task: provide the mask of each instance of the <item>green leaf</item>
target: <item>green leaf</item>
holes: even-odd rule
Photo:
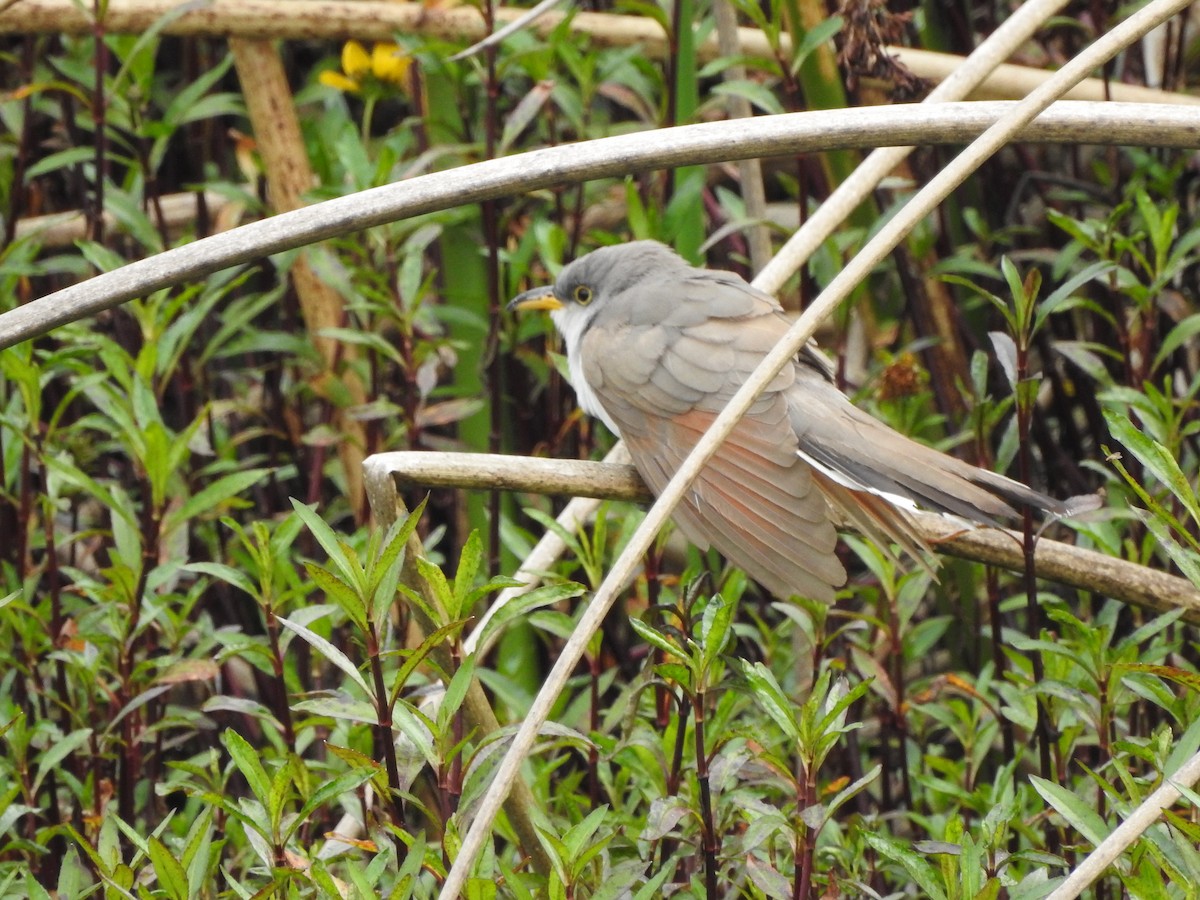
[[[671,656],[680,656],[683,652],[680,648],[669,641],[659,632],[637,617],[630,617],[630,623],[636,633],[648,644]]]
[[[106,854],[102,852],[102,848],[96,842],[95,846],[92,840],[83,836],[67,822],[63,824],[62,828],[89,858],[97,871],[102,875],[107,876],[111,871],[112,867]]]
[[[265,807],[269,798],[271,781],[261,763],[259,757],[259,752],[248,743],[242,736],[232,729],[227,729],[224,733],[224,743],[236,767],[246,780],[255,798]]]
[[[667,206],[663,220],[664,236],[684,258],[694,263],[700,262],[700,249],[704,240],[704,217],[703,196],[707,185],[705,168],[700,166],[679,167],[675,172],[675,190]]]
[[[864,831],[862,836],[866,843],[882,856],[900,864],[920,889],[923,896],[936,900],[946,900],[946,896],[939,883],[936,870],[918,854],[910,850],[904,845],[880,834]]]
[[[181,864],[157,837],[150,837],[148,843],[149,854],[159,885],[172,900],[187,900],[189,893],[187,874]]]
[[[114,521],[119,519],[126,523],[136,534],[138,525],[135,514],[137,508],[131,503],[120,503],[117,495],[76,467],[68,454],[63,454],[44,456],[45,463],[58,474],[66,483],[83,491],[98,500],[105,509],[109,510]],[[140,556],[140,543],[138,543],[137,557]]]
[[[1155,355],[1152,369],[1156,370],[1162,366],[1173,353],[1185,344],[1190,343],[1200,331],[1200,314],[1194,313],[1185,317],[1169,331],[1162,341]]]
[[[585,553],[577,534],[564,528],[555,518],[535,508],[524,509],[526,515],[553,533],[563,541],[573,556],[583,557]]]
[[[185,564],[181,570],[212,576],[233,586],[258,599],[259,595],[257,586],[242,570],[220,563],[206,562],[202,561]]]
[[[795,75],[811,54],[821,46],[834,38],[843,26],[845,20],[840,16],[832,16],[825,19],[805,32],[800,42],[794,49],[790,72]]]
[[[1178,463],[1167,449],[1134,426],[1128,416],[1116,410],[1106,408],[1103,412],[1107,424],[1114,437],[1127,447],[1142,464],[1186,507],[1194,522],[1200,525],[1200,507],[1196,495]]]
[[[448,723],[451,717],[457,713],[473,680],[475,667],[474,663],[475,657],[471,656],[466,658],[455,672],[446,688],[446,692],[438,708],[438,720],[443,723]]]
[[[691,691],[693,687],[693,672],[688,666],[674,662],[658,663],[654,667],[654,673],[665,682],[674,682],[686,691]]]
[[[32,794],[36,795],[45,777],[51,770],[56,769],[61,761],[88,741],[92,734],[92,729],[84,728],[72,732],[51,742],[48,748],[39,757],[37,772],[33,783]]]
[[[800,739],[800,731],[794,715],[795,703],[785,695],[771,671],[762,662],[757,662],[752,665],[744,667],[744,674],[748,681],[754,698],[791,740],[796,741]]]
[[[270,823],[270,832],[272,836],[280,835],[285,808],[292,794],[293,772],[297,759],[293,756],[289,756],[288,761],[278,767],[271,780],[269,799],[267,810]]]
[[[725,598],[723,594],[716,594],[711,598],[704,611],[700,625],[699,633],[702,650],[702,660],[707,668],[723,651],[730,635],[735,605],[731,599]]]
[[[405,686],[413,673],[435,648],[452,635],[460,631],[464,624],[463,622],[454,622],[441,627],[424,638],[417,648],[410,651],[408,656],[393,677],[393,684],[389,692],[389,701],[390,707],[394,707],[400,692]]]
[[[368,628],[367,612],[361,596],[352,588],[327,569],[314,563],[306,562],[305,569],[312,581],[325,593],[327,598],[343,610],[360,631],[366,632]]]
[[[177,509],[168,514],[164,523],[164,529],[169,532],[179,525],[197,516],[211,511],[220,504],[256,484],[274,470],[267,468],[257,468],[228,474],[207,485],[198,492],[194,494]]]
[[[711,93],[720,96],[735,96],[743,98],[763,112],[771,115],[784,113],[785,110],[775,93],[759,82],[745,79],[723,81],[713,87]]]
[[[322,783],[302,807],[299,813],[289,824],[283,836],[285,842],[291,839],[297,829],[307,822],[312,813],[322,806],[337,799],[342,795],[351,792],[375,776],[377,770],[364,766],[340,774],[331,780]]]
[[[1076,300],[1074,294],[1079,287],[1112,271],[1115,267],[1112,262],[1099,261],[1088,266],[1060,285],[1039,304],[1035,314],[1033,331],[1038,332],[1048,316],[1071,308]]]
[[[472,530],[463,546],[455,576],[451,602],[446,608],[447,616],[451,621],[461,619],[467,611],[464,607],[466,599],[470,593],[483,556],[482,542],[478,530]]]
[[[1200,748],[1200,718],[1196,718],[1174,743],[1170,754],[1163,768],[1163,776],[1169,779],[1173,778],[1177,772]]]
[[[971,280],[952,274],[947,274],[941,277],[944,282],[957,285],[967,288],[988,301],[1003,317],[1010,333],[1016,331],[1016,321],[1012,310],[1003,298],[985,289]]]
[[[428,494],[410,513],[402,522],[393,523],[385,540],[384,549],[373,563],[367,586],[369,594],[376,595],[376,599],[386,600],[389,607],[394,598],[385,590],[386,597],[380,598],[377,595],[385,578],[390,578],[392,568],[403,556],[409,539],[415,530],[424,512],[428,499]],[[380,610],[375,607],[372,617],[374,621],[378,621]]]
[[[286,628],[299,636],[316,649],[320,654],[350,677],[368,697],[374,697],[373,693],[357,668],[344,653],[328,641],[304,626],[285,617],[278,617],[277,621]]]
[[[228,71],[234,60],[232,53],[228,54],[206,71],[201,71],[193,79],[183,84],[174,95],[164,111],[163,121],[176,126],[196,119],[194,111],[197,104],[212,90]]]
[[[350,328],[329,327],[320,329],[318,333],[320,337],[348,344],[368,347],[384,358],[399,366],[404,366],[405,361],[395,345],[381,335]]]
[[[214,807],[207,807],[202,810],[189,829],[181,862],[186,868],[188,888],[188,897],[199,896],[203,887],[212,882],[213,874],[209,867],[216,865],[216,858],[212,851]]]
[[[496,635],[513,621],[539,608],[550,606],[578,597],[584,593],[585,589],[581,584],[569,583],[545,585],[514,598],[494,613],[470,636],[476,647],[487,647]]]
[[[407,737],[412,747],[422,754],[427,764],[435,769],[443,763],[438,754],[438,748],[432,738],[434,723],[413,706],[402,701],[396,705],[393,714],[393,726]]]
[[[327,553],[330,559],[342,574],[347,584],[363,587],[363,572],[357,560],[352,560],[348,551],[327,523],[316,513],[314,508],[301,503],[294,498],[290,498],[293,507],[298,515]]]
[[[419,557],[416,561],[418,571],[430,588],[443,616],[453,603],[451,588],[442,569],[424,557]]]
[[[96,149],[92,146],[82,146],[70,148],[46,155],[28,167],[25,173],[26,178],[33,179],[60,169],[90,162],[96,157]]]
[[[1053,342],[1053,348],[1099,384],[1106,385],[1112,381],[1103,357],[1115,360],[1120,357],[1113,349],[1097,343],[1082,341],[1062,340]]]
[[[1156,539],[1160,548],[1165,551],[1187,579],[1200,588],[1200,556],[1193,550],[1184,547],[1176,539],[1163,517],[1152,512],[1134,507],[1132,512],[1143,523]]]
[[[836,812],[842,805],[855,796],[877,779],[882,770],[882,766],[878,764],[860,778],[841,790],[823,806],[824,820],[822,825],[832,819]]]
[[[843,677],[839,677],[834,682],[825,699],[825,706],[818,730],[823,733],[842,730],[848,708],[868,691],[873,679],[867,678],[847,690],[846,686],[847,680]]]
[[[609,810],[608,805],[602,805],[593,810],[585,819],[570,828],[562,837],[562,841],[568,851],[571,858],[577,858],[591,843],[596,832],[604,822]]]
[[[1075,830],[1094,846],[1098,846],[1109,834],[1109,828],[1090,803],[1064,787],[1037,776],[1030,775],[1030,779],[1035,789]]]

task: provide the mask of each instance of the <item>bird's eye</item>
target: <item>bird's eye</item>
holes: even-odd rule
[[[585,285],[577,285],[573,291],[573,300],[581,305],[587,305],[593,300],[593,293],[591,288]]]

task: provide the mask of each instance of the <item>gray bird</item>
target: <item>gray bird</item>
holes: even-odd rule
[[[795,594],[830,603],[847,576],[835,553],[835,521],[848,522],[885,547],[889,539],[920,560],[927,551],[902,507],[916,506],[991,525],[1018,515],[1013,505],[1026,505],[1059,517],[1067,512],[1066,505],[1002,475],[980,469],[913,441],[856,408],[834,385],[829,361],[811,344],[780,372],[705,467],[673,515],[684,535],[702,550],[712,546],[781,599]],[[750,285],[734,273],[692,267],[671,249],[651,240],[601,248],[565,266],[554,284],[522,293],[508,309],[547,309],[564,340],[572,380],[582,410],[603,420],[627,445],[635,467],[654,494],[660,492],[725,405],[791,324],[776,299]]]

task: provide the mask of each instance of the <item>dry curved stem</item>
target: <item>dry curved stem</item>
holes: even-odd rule
[[[157,200],[162,212],[162,222],[169,236],[176,238],[194,229],[199,212],[198,208],[201,202],[213,223],[213,231],[227,230],[236,224],[235,218],[241,214],[240,206],[215,190],[205,190],[201,196],[196,192],[183,192],[160,195]],[[15,240],[34,240],[42,248],[66,247],[86,238],[87,230],[86,216],[81,210],[59,212],[22,218],[16,223]],[[106,234],[118,227],[118,220],[110,210],[103,213],[103,226]]]
[[[520,17],[510,20],[503,26],[467,48],[449,57],[450,62],[456,61],[473,56],[490,47],[500,44],[510,35],[526,28],[564,0],[542,0],[536,6],[525,11]]]
[[[1178,802],[1182,793],[1179,787],[1190,788],[1200,779],[1200,753],[1196,753],[1173,775],[1165,778],[1163,784],[1148,797],[1051,893],[1047,896],[1047,900],[1072,900],[1095,881],[1130,845],[1157,821],[1163,811]]]
[[[487,454],[417,451],[404,451],[373,455],[370,463],[391,476],[399,487],[501,490],[554,495],[564,495],[648,504],[654,499],[632,465],[574,460],[541,459]],[[1037,577],[1111,597],[1156,613],[1185,609],[1184,618],[1200,625],[1200,592],[1188,580],[1074,545],[1043,538],[1038,541],[1035,559]],[[1000,567],[1021,574],[1025,568],[1020,536],[1017,532],[967,525],[934,513],[909,512],[920,538],[939,553]],[[525,561],[526,569],[541,570],[549,567],[543,562]]]
[[[284,5],[275,0],[211,0],[179,14],[180,0],[109,0],[104,20],[106,33],[143,32],[170,13],[176,17],[162,29],[162,34],[292,40],[334,39],[391,40],[398,33],[417,34],[467,43],[484,41],[489,37],[481,10],[467,5],[440,9],[423,4],[372,0],[290,0]],[[601,13],[548,11],[537,18],[529,28],[545,37],[569,15],[571,31],[587,35],[596,46],[622,47],[637,44],[651,58],[664,59],[670,50],[663,28],[646,17]],[[7,7],[0,3],[0,34],[33,33],[89,34],[94,30],[91,7],[72,0],[22,0]],[[1065,95],[1065,99],[1197,104],[1199,97],[1087,78]],[[1052,74],[1042,70],[1005,64],[973,93],[977,99],[1010,99],[1023,97]],[[962,64],[963,57],[901,47],[883,48],[920,78],[939,81]],[[757,29],[742,27],[738,29],[741,53],[760,56],[774,55],[765,35]],[[528,9],[499,6],[494,11],[496,23],[506,25],[528,16]],[[697,47],[698,60],[705,63],[722,55],[714,36]],[[791,54],[790,37],[781,34],[781,52]]]
[[[135,298],[279,252],[411,216],[562,184],[679,166],[836,149],[927,143],[961,144],[972,139],[1015,106],[1011,103],[926,104],[799,113],[662,129],[542,149],[409,179],[273,216],[132,263],[0,314],[0,350]],[[1200,121],[1193,111],[1174,107],[1091,103],[1060,103],[1022,131],[1023,141],[1181,147],[1200,146]]]
[[[468,875],[490,832],[492,823],[561,690],[583,654],[589,640],[618,596],[618,588],[630,577],[639,560],[697,475],[762,391],[811,337],[817,326],[907,233],[986,159],[1054,102],[1055,98],[1123,48],[1187,5],[1190,0],[1155,0],[1080,53],[956,157],[911,200],[898,211],[830,283],[753,372],[709,428],[665,488],[608,573],[566,644],[503,758],[483,800],[439,896],[445,900],[460,896]]]
[[[1200,97],[1136,85],[1107,81],[1097,78],[1087,78],[1063,95],[1062,99],[1077,100],[1099,100],[1110,99],[1125,102],[1140,102],[1188,105],[1200,105]],[[1052,73],[1032,67],[1013,64],[1001,64],[967,96],[976,100],[1010,99],[1026,95],[1048,79]],[[941,81],[952,76],[963,65],[963,58],[957,55],[906,47],[891,47],[886,49],[895,55],[898,61],[920,77],[933,81]]]

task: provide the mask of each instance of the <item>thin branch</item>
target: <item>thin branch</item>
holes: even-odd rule
[[[371,464],[390,474],[399,487],[501,490],[553,495],[565,495],[648,504],[654,499],[632,465],[614,463],[429,451],[382,453],[371,457]],[[1185,579],[1073,545],[1041,537],[1034,560],[1037,577],[1107,596],[1159,613],[1185,608],[1185,619],[1200,624],[1200,592]],[[972,525],[933,513],[909,512],[919,537],[939,553],[993,565],[1020,574],[1024,569],[1024,556],[1019,532]],[[539,572],[549,567],[544,561],[533,562],[531,557],[524,567]]]
[[[403,218],[561,184],[679,166],[856,147],[968,142],[1014,106],[1010,103],[945,103],[808,112],[661,129],[548,148],[417,177],[290,211],[188,244],[100,275],[0,314],[0,350],[46,333],[56,327],[165,288],[200,279],[220,270],[279,252]],[[1023,141],[1178,147],[1200,146],[1200,121],[1193,110],[1161,106],[1134,106],[1111,103],[1060,103],[1022,131]]]
[[[505,25],[469,47],[449,57],[450,62],[461,60],[472,56],[490,47],[497,46],[510,35],[529,26],[564,0],[542,0],[536,6],[524,12],[522,16],[510,21]]]
[[[400,489],[411,487],[420,489],[438,487],[491,491],[498,490],[645,503],[652,502],[654,498],[631,464],[610,461],[598,462],[584,460],[540,458],[463,452],[419,451],[397,451],[371,455],[369,462],[392,476]]]
[[[470,5],[437,9],[424,3],[386,2],[382,0],[266,0],[209,0],[178,16],[161,30],[168,35],[290,40],[336,39],[390,40],[399,32],[471,44],[486,39],[489,34],[481,10]],[[664,59],[669,51],[662,26],[648,17],[576,11],[568,24],[572,32],[586,34],[596,47],[639,46],[646,57]],[[41,33],[89,34],[93,30],[89,10],[75,0],[21,0],[8,6],[0,1],[0,34]],[[1064,99],[1200,105],[1199,97],[1087,78],[1065,95]],[[178,0],[108,0],[104,20],[106,33],[142,33],[180,6]],[[1029,67],[1003,64],[973,94],[978,99],[1011,99],[1023,97],[1053,74]],[[963,57],[902,47],[883,48],[917,76],[938,82],[963,65]],[[755,28],[738,28],[741,52],[753,56],[773,55],[765,34]],[[529,27],[543,37],[559,27],[568,14],[551,10],[541,16]],[[697,47],[698,60],[705,63],[723,55],[714,35]],[[528,15],[529,9],[502,7],[495,10],[496,23],[511,23]],[[790,36],[781,34],[782,52],[790,54]]]
[[[1182,797],[1180,787],[1191,788],[1200,778],[1200,752],[1190,758],[1176,773],[1164,779],[1164,783],[1140,804],[1129,817],[1123,822],[1048,896],[1046,900],[1072,900],[1091,884],[1139,837],[1157,821],[1163,811],[1176,803]]]
[[[85,238],[87,229],[85,213],[75,210],[28,217],[18,220],[14,234],[14,240],[35,240],[43,248],[67,247]],[[196,192],[181,192],[159,196],[163,219],[170,236],[177,237],[195,226],[201,196]],[[241,212],[238,205],[215,191],[207,190],[203,192],[203,203],[216,225],[215,230],[226,230],[237,223],[227,220]],[[109,232],[118,225],[115,214],[106,210],[103,214],[105,231]]]
[[[758,366],[701,438],[656,501],[615,562],[570,637],[512,741],[482,801],[439,895],[444,900],[452,900],[461,894],[469,872],[487,840],[495,818],[554,703],[623,585],[694,479],[766,386],[794,357],[820,323],[913,228],[988,158],[1050,105],[1056,97],[1156,25],[1187,5],[1190,0],[1155,0],[1077,55],[1025,100],[1020,102],[934,177],[914,198],[896,213],[834,279]]]

